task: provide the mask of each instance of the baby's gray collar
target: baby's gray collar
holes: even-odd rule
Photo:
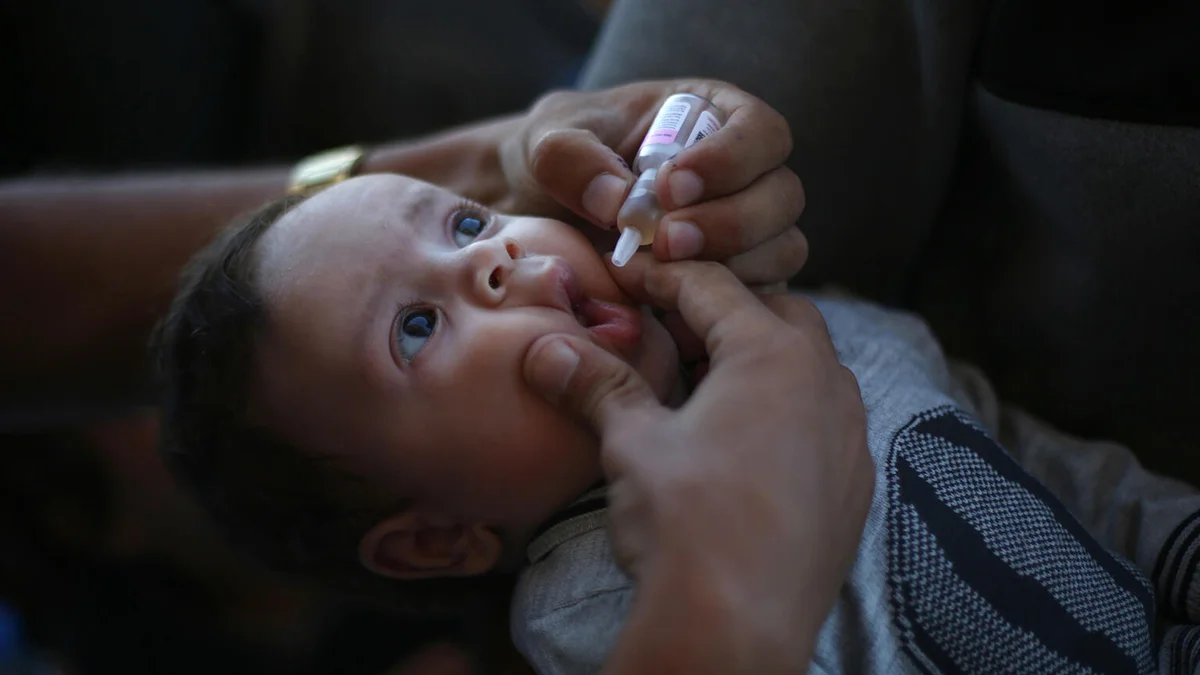
[[[527,547],[527,555],[531,564],[537,563],[557,547],[566,541],[587,532],[604,527],[607,508],[606,486],[601,486],[590,490],[559,512],[541,527]]]

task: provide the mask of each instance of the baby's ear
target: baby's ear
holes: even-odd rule
[[[421,513],[415,510],[408,510],[385,518],[372,527],[361,539],[359,547],[359,559],[363,567],[378,575],[403,580],[414,580],[444,577],[464,577],[484,574],[494,568],[502,553],[502,544],[498,536],[489,528],[481,524],[466,524]]]

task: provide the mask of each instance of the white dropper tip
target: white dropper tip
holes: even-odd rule
[[[618,267],[622,267],[627,264],[641,244],[641,233],[636,228],[630,227],[626,227],[622,232],[616,244],[612,259],[614,266]]]

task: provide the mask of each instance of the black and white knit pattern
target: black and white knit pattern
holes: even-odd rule
[[[1155,607],[1150,587],[1133,566],[1108,552],[1086,534],[1077,521],[968,417],[950,406],[919,414],[894,437],[888,460],[889,577],[894,617],[905,651],[927,673],[1154,673],[1156,659],[1149,647]]]
[[[1183,623],[1200,623],[1200,576],[1196,573],[1200,565],[1200,510],[1181,522],[1171,533],[1162,548],[1153,570],[1152,579],[1161,611],[1172,620]]]
[[[1200,626],[1190,625],[1172,627],[1166,631],[1161,647],[1159,659],[1159,675],[1194,675],[1200,672]]]

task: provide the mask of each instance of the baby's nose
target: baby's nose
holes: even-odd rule
[[[524,251],[516,241],[510,238],[498,238],[472,245],[470,272],[472,277],[471,284],[475,293],[485,304],[492,305],[498,304],[504,300],[507,290],[506,285],[514,268],[514,262],[524,256]]]

